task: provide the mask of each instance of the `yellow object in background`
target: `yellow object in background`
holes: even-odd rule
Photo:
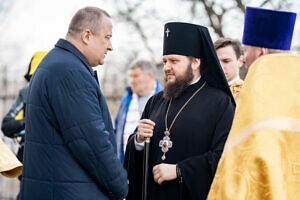
[[[17,177],[22,174],[22,165],[21,163],[16,157],[8,148],[3,142],[0,138],[0,173],[4,176],[11,178]]]
[[[34,72],[42,60],[48,52],[49,51],[40,51],[38,52],[37,52],[34,54],[30,63],[30,68],[29,75],[33,75]]]
[[[31,77],[37,68],[40,63],[46,55],[47,55],[48,51],[39,51],[35,53],[33,54],[35,55],[33,55],[29,64],[28,69],[25,75],[24,74],[25,79],[29,82],[31,78]]]
[[[240,79],[239,78],[236,82],[231,85],[230,84],[230,89],[234,98],[236,103],[237,103],[240,93],[243,87],[244,81]]]
[[[300,55],[284,54],[271,54],[257,59],[251,66],[245,81],[241,92],[232,127],[225,146],[224,151],[219,163],[217,171],[208,196],[208,200],[289,200],[300,200]]]
[[[24,110],[25,109],[21,109],[17,114],[15,118],[15,120],[20,120],[24,119],[24,115],[25,117],[24,113],[25,115]]]

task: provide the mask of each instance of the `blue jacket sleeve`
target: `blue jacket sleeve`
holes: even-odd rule
[[[96,82],[90,74],[79,71],[73,71],[57,83],[52,92],[54,95],[49,97],[63,137],[70,150],[76,159],[91,176],[103,191],[105,191],[111,199],[122,199],[126,197],[128,189],[127,180],[127,174],[117,157],[116,151],[113,142],[113,131],[109,114],[104,98],[101,93]]]

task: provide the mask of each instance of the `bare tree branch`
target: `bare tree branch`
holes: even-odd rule
[[[243,0],[236,0],[237,6],[244,14],[245,12],[245,6],[242,1]]]
[[[195,18],[196,14],[197,2],[197,0],[192,0],[192,3],[190,11],[191,9],[191,17],[194,18]]]
[[[260,5],[259,7],[263,7],[264,6],[268,3],[270,2],[270,0],[264,0]],[[273,2],[271,2],[271,3],[272,3]]]
[[[235,9],[237,9],[245,13],[245,5],[247,2],[247,0],[232,0],[235,4],[235,6],[229,7],[224,7],[222,3],[217,3],[213,0],[185,0],[191,3],[190,6],[190,14],[192,19],[197,17],[198,10],[199,6],[197,5],[202,4],[203,6],[209,21],[209,25],[219,37],[224,37],[223,28],[223,22],[225,14]],[[147,52],[149,52],[152,61],[155,61],[155,55],[149,41],[149,36],[147,36],[145,31],[143,28],[140,18],[145,19],[151,16],[151,18],[161,20],[160,15],[156,13],[155,9],[150,10],[150,14],[149,9],[145,10],[148,12],[142,13],[143,15],[141,18],[141,13],[139,13],[139,20],[135,16],[140,9],[144,9],[143,7],[145,0],[141,0],[137,1],[133,4],[130,4],[130,0],[122,0],[125,5],[123,10],[119,9],[118,13],[119,19],[125,21],[133,26],[141,38],[141,40]],[[272,7],[276,9],[284,7],[289,4],[290,0],[282,0],[278,2],[274,0],[260,0],[260,8],[268,4]],[[116,1],[116,5],[118,5],[120,1]]]
[[[144,43],[145,48],[149,53],[152,61],[154,62],[155,60],[155,55],[153,50],[150,45],[149,40],[149,39],[146,35],[144,29],[143,29],[140,21],[135,19],[134,16],[135,12],[139,10],[141,7],[144,1],[144,0],[139,1],[135,4],[131,6],[130,7],[130,3],[126,0],[125,1],[125,2],[127,6],[125,10],[123,11],[119,10],[117,14],[120,19],[121,20],[125,21],[132,25],[137,31],[139,35],[141,38],[143,45]],[[146,12],[144,18],[145,18],[152,15],[147,15]]]
[[[205,9],[210,22],[210,25],[214,30],[219,37],[224,37],[224,35],[222,29],[222,22],[224,13],[224,9],[221,14],[217,14],[213,8],[214,4],[214,2],[213,1],[210,5],[207,0],[200,0],[203,4]],[[217,22],[214,21],[214,19],[217,19]]]

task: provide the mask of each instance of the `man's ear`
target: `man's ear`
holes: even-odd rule
[[[84,29],[86,30],[82,31],[81,36],[81,38],[82,42],[86,45],[90,43],[89,42],[92,36],[92,34],[90,30],[91,29]]]
[[[244,64],[244,57],[242,54],[238,59],[238,67],[241,68]]]
[[[198,58],[193,58],[192,61],[192,69],[195,70],[200,69],[201,60]]]
[[[150,72],[149,74],[148,72],[148,76],[152,79],[154,79],[155,78],[154,73]]]
[[[267,48],[260,48],[261,50],[261,54],[259,55],[263,56],[261,55],[265,55],[269,54],[269,49]]]

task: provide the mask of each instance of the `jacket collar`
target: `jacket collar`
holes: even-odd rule
[[[82,62],[91,74],[92,75],[94,76],[94,72],[92,68],[85,57],[83,55],[73,44],[68,41],[64,39],[59,39],[55,46],[56,47],[64,49],[72,53],[82,61]]]

